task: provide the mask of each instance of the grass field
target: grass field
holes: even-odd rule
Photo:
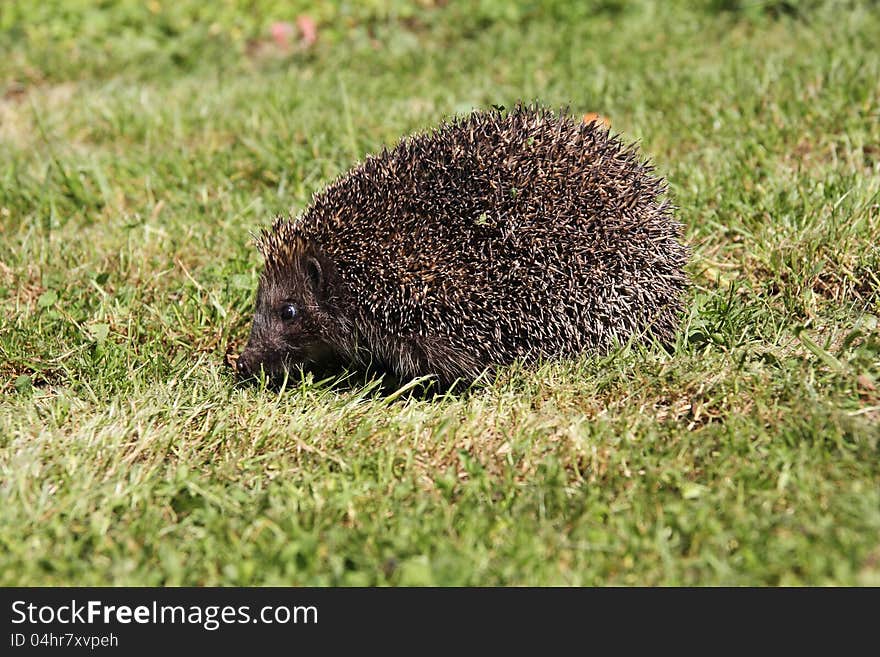
[[[880,6],[875,2],[446,2],[387,0],[345,4],[265,1],[204,3],[194,0],[13,2],[0,11],[0,584],[593,585],[880,585],[880,50]],[[638,140],[667,179],[694,252],[689,307],[675,353],[627,348],[600,358],[504,371],[487,386],[431,400],[377,391],[375,383],[344,389],[302,378],[282,392],[236,385],[224,355],[244,346],[260,262],[249,235],[279,214],[304,209],[312,194],[365,155],[453,114],[520,99],[603,113],[628,140]],[[291,21],[309,12],[318,25],[318,42],[284,49],[269,36],[273,21]]]

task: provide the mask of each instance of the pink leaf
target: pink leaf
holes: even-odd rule
[[[279,21],[273,23],[270,29],[272,38],[277,46],[281,49],[286,51],[290,49],[291,43],[295,30],[294,26],[290,22]]]
[[[299,15],[296,20],[296,24],[300,32],[303,45],[308,47],[314,44],[317,40],[317,25],[314,19],[307,15]]]

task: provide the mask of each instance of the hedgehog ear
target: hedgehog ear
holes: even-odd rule
[[[323,271],[320,262],[316,257],[310,255],[305,258],[305,270],[311,290],[316,296],[321,296],[324,281],[323,276]]]

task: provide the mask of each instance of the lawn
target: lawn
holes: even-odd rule
[[[251,2],[14,0],[0,5],[0,585],[880,585],[880,50],[880,6],[875,2],[626,2],[374,0],[368,3]],[[284,390],[238,385],[226,361],[246,340],[260,262],[250,237],[279,213],[300,212],[314,194],[364,156],[454,114],[524,99],[608,116],[614,130],[639,143],[668,181],[693,251],[691,292],[675,350],[625,347],[605,356],[504,370],[484,386],[431,399],[379,389],[376,380],[343,386],[299,376]],[[318,39],[311,43],[271,26],[303,14],[315,21]]]

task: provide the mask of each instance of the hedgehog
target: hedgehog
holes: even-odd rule
[[[236,365],[240,376],[286,377],[292,371],[341,366],[387,371],[402,381],[424,376],[443,386],[467,384],[514,362],[530,363],[606,352],[619,343],[654,341],[667,346],[674,342],[688,281],[684,270],[689,254],[664,181],[635,145],[626,143],[601,123],[577,120],[566,111],[522,104],[510,109],[480,110],[446,121],[430,132],[415,134],[363,161],[313,197],[310,206],[297,216],[280,217],[254,238],[264,261],[249,340]]]

